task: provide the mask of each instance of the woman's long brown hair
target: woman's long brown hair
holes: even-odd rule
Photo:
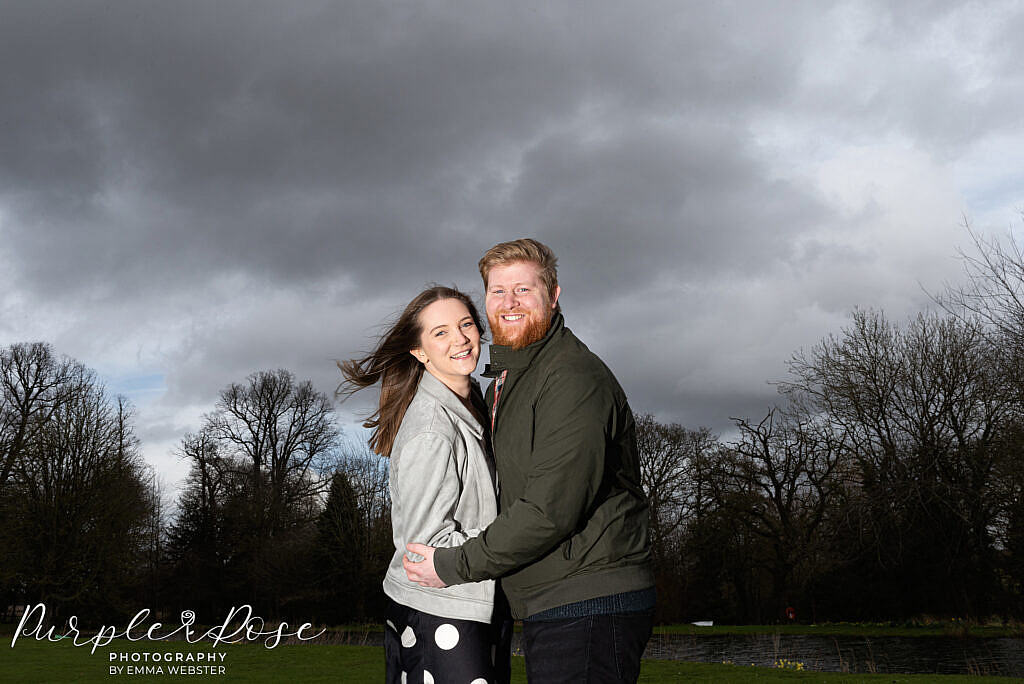
[[[367,443],[379,455],[390,456],[394,440],[406,411],[416,392],[424,367],[408,352],[421,346],[421,326],[419,315],[429,304],[446,299],[455,299],[465,304],[482,337],[484,328],[476,308],[468,296],[456,289],[442,286],[433,286],[418,294],[406,307],[395,323],[382,334],[374,350],[364,357],[336,363],[345,377],[335,393],[345,398],[357,391],[381,382],[381,387],[378,408],[362,425],[374,431]]]

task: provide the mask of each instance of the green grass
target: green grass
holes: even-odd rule
[[[0,682],[102,682],[109,684],[119,681],[168,683],[177,680],[232,682],[286,682],[290,684],[325,682],[381,682],[383,678],[383,650],[379,647],[332,645],[283,645],[271,650],[252,644],[219,646],[215,649],[178,642],[128,642],[119,640],[91,655],[89,646],[74,647],[67,641],[53,643],[21,638],[12,649],[9,639],[0,645]],[[854,675],[830,673],[798,672],[777,669],[668,661],[644,661],[640,681],[649,684],[684,681],[707,682],[769,682],[803,680],[809,682],[910,682],[975,683],[984,681],[1005,682],[1006,678],[922,675]],[[179,676],[109,675],[109,666],[132,664],[109,661],[109,654],[140,652],[225,653],[223,676],[202,675],[183,678]],[[513,681],[520,684],[526,683],[523,658],[518,657],[513,660]]]

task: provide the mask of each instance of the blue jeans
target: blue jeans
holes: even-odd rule
[[[589,616],[554,620],[526,620],[523,624],[523,643],[528,681],[532,684],[566,684],[571,683],[604,684],[635,683],[639,675],[641,658],[652,631],[653,615],[649,612]]]

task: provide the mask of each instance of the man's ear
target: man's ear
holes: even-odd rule
[[[553,296],[551,299],[551,306],[552,310],[556,308],[558,298],[560,294],[561,290],[560,286],[556,285]]]

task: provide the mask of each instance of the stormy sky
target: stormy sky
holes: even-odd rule
[[[475,262],[495,242],[532,235],[556,250],[566,322],[616,373],[637,412],[726,433],[730,416],[758,418],[772,405],[791,353],[841,329],[853,307],[880,308],[898,321],[930,305],[928,293],[962,277],[956,249],[970,246],[963,222],[994,236],[1021,229],[1024,187],[1024,8],[1020,2],[451,2],[7,1],[0,5],[0,345],[40,339],[98,371],[110,390],[133,400],[145,456],[172,487],[188,469],[172,452],[184,433],[196,429],[223,387],[261,369],[285,368],[331,393],[339,378],[333,361],[368,349],[378,328],[428,283],[454,284],[482,298]],[[340,421],[351,436],[364,440],[359,421],[372,395],[339,406]]]

